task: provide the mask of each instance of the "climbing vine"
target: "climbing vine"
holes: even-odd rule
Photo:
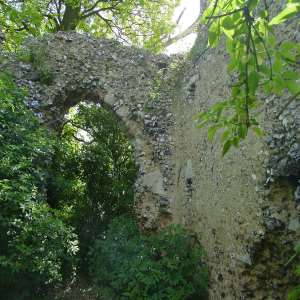
[[[229,98],[215,104],[206,111],[197,114],[198,127],[209,126],[208,137],[212,140],[218,130],[222,130],[223,155],[225,155],[232,146],[238,146],[241,140],[245,139],[250,128],[260,136],[262,132],[258,119],[258,106],[262,97],[273,95],[282,96],[282,110],[278,113],[278,117],[294,100],[300,100],[300,87],[297,81],[300,77],[299,69],[300,61],[300,44],[291,40],[279,41],[276,37],[275,27],[300,15],[300,2],[296,0],[289,0],[283,10],[273,18],[270,17],[270,10],[266,1],[252,0],[213,0],[203,14],[202,21],[208,28],[208,47],[215,48],[223,37],[226,43],[226,50],[230,59],[228,67],[228,72],[231,78],[231,94]]]

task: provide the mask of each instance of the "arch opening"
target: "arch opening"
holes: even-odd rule
[[[145,117],[141,109],[137,109],[135,103],[132,107],[128,104],[124,105],[123,100],[118,98],[114,92],[98,86],[93,88],[83,89],[73,86],[72,89],[64,90],[63,95],[57,94],[53,99],[53,104],[54,110],[44,109],[41,105],[40,110],[43,114],[46,124],[57,132],[60,137],[65,126],[69,121],[66,117],[70,109],[82,103],[99,106],[113,116],[121,129],[130,141],[133,148],[133,152],[135,163],[138,168],[137,175],[134,184],[134,208],[140,225],[143,230],[155,230],[162,226],[168,225],[171,221],[170,199],[168,194],[165,174],[162,171],[161,165],[162,159],[157,157],[163,152],[157,146],[164,146],[164,142],[160,145],[160,140],[156,135],[161,136],[156,132],[157,122],[157,116],[151,125],[154,126],[154,134],[149,131],[148,125],[149,121]]]
[[[60,128],[58,145],[53,156],[47,188],[47,198],[50,205],[54,208],[58,208],[67,214],[68,221],[74,227],[79,238],[81,266],[85,266],[86,258],[93,241],[103,233],[111,220],[122,215],[133,217],[135,212],[134,197],[134,185],[137,173],[137,168],[134,153],[134,148],[124,129],[118,117],[95,101],[82,101],[69,109]]]

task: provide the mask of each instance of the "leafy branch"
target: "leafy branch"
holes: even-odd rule
[[[293,101],[299,98],[300,87],[297,81],[300,77],[298,67],[300,51],[300,44],[293,41],[285,41],[280,44],[275,35],[275,27],[280,24],[298,15],[300,11],[300,2],[295,0],[288,0],[286,7],[269,22],[269,7],[265,1],[261,6],[259,0],[253,0],[241,1],[213,0],[203,14],[202,21],[208,28],[208,46],[212,48],[217,46],[223,35],[226,41],[226,49],[230,58],[228,69],[229,74],[235,82],[231,86],[231,96],[227,99],[213,105],[207,110],[198,114],[196,118],[198,127],[209,126],[208,133],[209,139],[213,139],[217,131],[222,130],[221,139],[223,143],[223,155],[225,155],[232,146],[238,147],[241,140],[246,138],[250,128],[258,134],[262,133],[257,117],[257,107],[260,103],[258,95],[270,96],[274,94],[281,96],[286,93],[290,94],[283,110]]]

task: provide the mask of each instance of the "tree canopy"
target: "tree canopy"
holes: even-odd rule
[[[145,47],[157,51],[162,48],[164,40],[167,39],[174,26],[171,20],[175,7],[179,4],[179,0],[153,0],[151,1],[141,0],[33,0],[0,0],[0,26],[6,35],[6,44],[11,50],[22,41],[26,36],[39,36],[46,32],[53,32],[75,30],[81,32],[87,32],[97,37],[103,37],[114,38],[127,44]]]

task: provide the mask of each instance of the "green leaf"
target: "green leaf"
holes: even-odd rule
[[[228,30],[233,29],[234,29],[235,25],[234,21],[233,20],[230,16],[226,16],[228,17],[224,17],[222,20],[222,26],[223,28]]]
[[[227,130],[224,131],[222,135],[221,140],[223,142],[229,138],[231,131],[227,129]]]
[[[280,53],[283,58],[285,58],[290,61],[295,61],[296,59],[296,55],[295,51],[297,48],[297,44],[292,42],[285,42],[281,44],[280,49]]]
[[[272,90],[275,94],[280,95],[282,94],[282,92],[286,87],[286,82],[282,79],[280,75],[279,75],[275,77],[274,76],[272,83]]]
[[[208,7],[203,13],[201,18],[201,22],[205,24],[206,22],[207,24],[207,19],[210,15],[211,17],[211,15],[213,11],[213,7],[212,5]]]
[[[277,41],[274,35],[274,34],[269,33],[269,35],[265,37],[267,42],[271,47],[275,47],[277,43]]]
[[[289,90],[290,93],[295,94],[299,93],[300,91],[300,87],[299,83],[298,83],[295,81],[286,81],[286,85],[288,90]]]
[[[299,300],[300,292],[300,286],[298,286],[295,288],[290,292],[289,292],[288,296],[288,300]]]
[[[237,136],[233,138],[232,141],[232,145],[236,148],[238,148],[240,140],[241,139]]]
[[[223,156],[225,156],[231,147],[232,146],[232,142],[231,140],[227,140],[223,146],[222,155]]]
[[[295,272],[295,273],[299,278],[300,276],[300,265],[297,265]]]
[[[256,135],[260,137],[261,136],[263,135],[263,132],[261,128],[256,126],[252,127],[251,127],[253,131]]]
[[[234,29],[229,29],[231,30],[225,29],[223,29],[223,31],[227,36],[229,39],[233,39],[234,33],[235,33]]]
[[[283,41],[280,46],[280,51],[284,52],[288,51],[288,52],[297,47],[297,44],[293,42],[289,41]]]
[[[240,124],[238,132],[239,133],[239,137],[242,139],[246,139],[245,138],[247,135],[248,131],[248,127],[244,124]]]
[[[285,9],[283,10],[269,22],[269,26],[277,25],[284,22],[289,18],[293,17],[295,15],[300,12],[300,4],[299,2],[297,3],[288,3]]]
[[[212,128],[211,126],[208,130],[208,134],[207,132],[208,136],[208,138],[211,142],[212,141],[216,133],[219,128],[219,126],[213,126]]]
[[[220,34],[218,22],[214,22],[210,27],[208,31],[208,36],[209,46],[213,48],[216,47],[219,41]]]
[[[300,254],[300,243],[299,243],[295,246],[294,250],[296,253]]]
[[[248,0],[248,5],[251,10],[255,9],[259,1],[260,0],[250,0],[249,2]]]
[[[258,87],[260,77],[258,73],[255,71],[254,71],[250,73],[248,77],[248,81],[249,89],[251,94],[254,95]]]
[[[234,52],[234,44],[232,40],[233,39],[226,39],[226,49],[227,51],[231,56]]]
[[[285,80],[298,80],[300,78],[300,74],[297,72],[290,70],[288,70],[282,73],[282,78]]]
[[[275,61],[274,62],[272,66],[273,68],[273,72],[278,73],[280,73],[283,67],[282,60],[280,56],[281,55],[276,55]]]
[[[267,10],[264,10],[260,11],[259,15],[262,19],[266,19],[268,15],[269,14]]]

